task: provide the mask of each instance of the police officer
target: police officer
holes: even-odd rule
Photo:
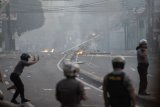
[[[39,61],[39,57],[38,56],[37,61],[35,57],[34,57],[33,61],[28,61],[30,57],[30,55],[26,53],[23,53],[20,58],[21,59],[17,64],[13,72],[11,73],[10,78],[12,82],[13,82],[16,87],[16,90],[11,100],[11,102],[15,104],[19,104],[20,103],[16,101],[16,99],[20,93],[21,101],[21,103],[27,102],[31,100],[26,99],[24,95],[24,86],[22,80],[21,81],[20,75],[22,74],[24,67],[26,67],[34,64],[38,62]]]
[[[80,70],[78,64],[77,64],[70,62],[68,62],[64,64],[63,68],[64,76],[67,78],[63,79],[57,83],[56,88],[56,99],[61,103],[61,107],[81,107],[81,102],[82,100],[86,100],[86,96],[83,84],[76,80],[76,76],[78,75]]]
[[[135,94],[134,89],[131,83],[131,81],[127,75],[123,71],[125,64],[125,58],[122,56],[117,56],[112,59],[113,72],[110,73],[105,76],[103,82],[103,94],[105,103],[105,107],[135,107]]]
[[[147,81],[147,77],[149,64],[147,50],[147,40],[143,39],[141,41],[140,39],[139,46],[137,48],[137,55],[138,67],[137,67],[140,79],[139,88],[139,93],[138,91],[139,95],[148,95],[150,94],[146,92],[148,82]]]

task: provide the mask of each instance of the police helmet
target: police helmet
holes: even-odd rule
[[[79,74],[80,70],[79,65],[75,63],[69,62],[68,62],[64,64],[63,67],[63,71],[65,76],[68,77],[75,77]]]
[[[20,60],[28,61],[30,57],[30,55],[26,53],[23,53],[20,58],[22,59]]]
[[[114,58],[113,56],[112,63],[114,69],[119,68],[124,69],[125,62],[125,58],[122,56],[115,56]]]
[[[145,39],[141,39],[139,43],[140,45],[147,44],[147,40]]]

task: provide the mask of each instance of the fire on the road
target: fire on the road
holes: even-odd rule
[[[50,53],[49,52],[53,53],[55,51],[54,47],[53,49],[49,50],[51,49],[45,49],[40,52],[46,53]]]

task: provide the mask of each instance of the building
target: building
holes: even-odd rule
[[[5,10],[8,3],[8,1],[6,0],[0,0],[0,52],[1,52],[3,47],[5,35],[4,37],[2,30],[3,28],[2,29],[3,25],[3,20],[5,17],[3,13]]]
[[[153,15],[154,19],[153,22],[154,20],[153,25],[153,41],[154,39],[153,44],[154,42],[156,47],[159,47],[160,50],[160,1],[158,0],[154,0],[154,14]]]
[[[147,20],[146,15],[145,0],[122,0],[122,4],[124,8],[125,9],[127,10],[126,17],[123,22],[124,33],[125,37],[125,50],[135,50],[135,48],[137,45],[140,39],[148,37],[146,36],[147,34]]]
[[[147,31],[147,35],[149,46],[151,52],[157,52],[158,49],[156,48],[160,48],[160,1],[158,0],[146,0],[146,4],[147,12],[146,10],[147,16],[148,25],[147,28],[148,28]]]

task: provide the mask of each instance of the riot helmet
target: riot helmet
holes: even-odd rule
[[[141,39],[139,43],[140,45],[145,44],[147,44],[147,40],[145,39]]]
[[[125,58],[122,56],[117,56],[113,57],[112,61],[112,65],[114,69],[120,69],[118,68],[123,69],[124,69],[125,63]]]
[[[64,64],[63,67],[64,76],[66,76],[68,78],[76,77],[79,73],[80,71],[79,65],[75,63],[69,62],[68,62]]]
[[[139,43],[139,47],[142,48],[147,48],[147,40],[145,39],[141,39]]]
[[[23,53],[20,58],[22,59],[20,60],[28,61],[30,57],[30,55],[26,53]]]

